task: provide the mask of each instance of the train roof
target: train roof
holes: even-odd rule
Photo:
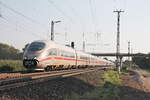
[[[43,42],[48,46],[53,47],[54,46],[62,50],[69,51],[69,52],[73,52],[75,49],[72,48],[58,43],[50,40],[37,40],[32,42]],[[101,58],[100,58],[90,54],[91,53],[88,53],[81,51],[76,50],[77,53],[81,55],[89,56],[99,58],[97,59],[105,60]]]
[[[54,47],[61,49],[62,50],[69,51],[73,51],[74,49],[70,47],[63,45],[53,41],[49,40],[37,40],[32,42],[42,42],[46,44],[48,48],[49,47],[53,47],[56,48]]]

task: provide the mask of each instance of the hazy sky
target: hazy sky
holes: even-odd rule
[[[126,12],[121,13],[121,52],[127,52],[128,42],[129,40],[131,43],[131,47],[134,52],[150,52],[150,46],[148,45],[150,42],[150,10],[150,0],[0,0],[0,15],[3,15],[0,18],[0,42],[9,44],[21,50],[25,44],[31,42],[35,40],[44,39],[50,39],[50,21],[52,20],[56,21],[61,19],[61,23],[55,24],[55,41],[59,43],[64,44],[68,43],[71,41],[75,41],[76,48],[79,50],[82,50],[83,33],[85,34],[85,40],[87,45],[86,47],[86,51],[95,52],[116,52],[116,32],[117,14],[112,11],[120,8]]]

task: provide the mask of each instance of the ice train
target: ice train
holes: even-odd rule
[[[101,67],[105,67],[107,68],[112,67],[113,63],[104,59],[99,58],[90,54],[84,52],[78,51],[77,50],[67,46],[61,45],[55,42],[48,40],[36,40],[38,41],[34,41],[28,45],[24,53],[23,58],[23,64],[26,68],[31,69],[43,69],[47,71],[57,69],[66,69],[75,68],[92,67],[97,67],[97,66]]]

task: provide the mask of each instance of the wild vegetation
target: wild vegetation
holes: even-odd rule
[[[150,52],[148,55],[140,54],[138,55],[140,56],[136,56],[132,58],[133,61],[139,68],[146,69],[150,70]]]
[[[83,100],[81,99],[86,100],[118,100],[120,99],[119,94],[119,86],[121,83],[122,82],[120,78],[119,79],[119,74],[115,71],[106,71],[103,76],[102,80],[100,80],[100,84],[101,82],[100,86],[96,87],[93,91],[85,93],[84,95],[79,95],[76,93],[72,93],[72,95],[71,96],[67,96],[66,95],[65,100]]]
[[[12,46],[2,43],[0,43],[0,72],[5,72],[14,71],[26,69],[22,66],[22,61],[21,63],[23,53],[19,50]]]
[[[0,60],[0,72],[5,72],[14,71],[25,70],[25,69],[22,64],[22,61],[20,60]]]
[[[0,59],[6,60],[10,59],[8,60],[21,60],[22,58],[22,53],[17,49],[12,46],[10,46],[6,44],[0,43]]]

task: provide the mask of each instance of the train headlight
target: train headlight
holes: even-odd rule
[[[27,59],[29,60],[25,59],[23,61],[23,65],[27,68],[33,67],[31,68],[36,67],[37,63],[38,63],[37,60],[33,59]]]

